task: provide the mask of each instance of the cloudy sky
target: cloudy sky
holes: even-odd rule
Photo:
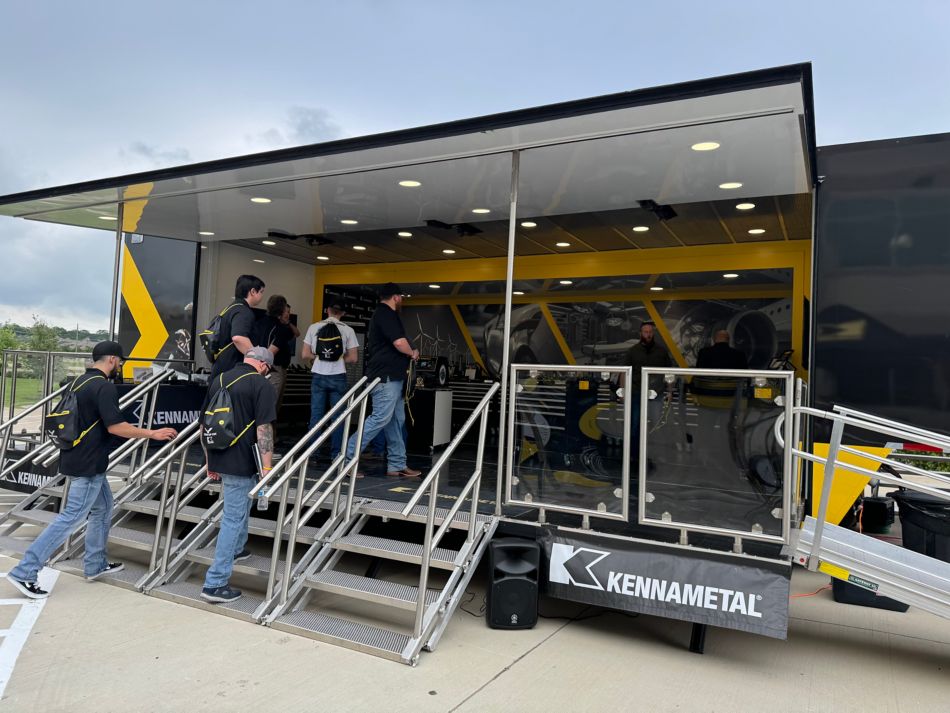
[[[819,145],[950,131],[950,93],[945,89],[950,70],[950,4],[944,0],[751,2],[682,0],[648,3],[629,0],[336,0],[285,2],[165,0],[155,3],[0,0],[0,195],[143,170],[468,117],[555,102],[802,61],[813,61]],[[54,324],[107,327],[113,239],[109,232],[65,228],[0,217],[0,248],[6,268],[0,284],[0,321],[28,322],[35,314]]]

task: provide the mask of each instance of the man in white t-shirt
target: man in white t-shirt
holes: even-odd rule
[[[327,318],[310,326],[305,334],[302,356],[305,361],[312,361],[311,414],[308,429],[312,428],[326,414],[328,397],[330,408],[341,400],[347,391],[346,364],[356,363],[358,359],[358,343],[354,330],[341,321],[345,314],[345,307],[341,301],[333,301],[326,309]],[[340,452],[342,444],[342,425],[331,436],[331,457],[335,458]],[[323,330],[328,323],[332,324],[336,329]],[[339,342],[335,333],[339,332]]]

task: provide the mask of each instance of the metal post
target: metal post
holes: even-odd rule
[[[169,515],[165,541],[166,545],[163,551],[161,566],[161,574],[164,575],[167,571],[170,552],[173,540],[174,530],[178,514],[184,473],[187,461],[187,449],[182,451],[175,485],[175,490]]]
[[[476,531],[476,522],[482,472],[485,441],[487,428],[487,419],[488,407],[487,404],[481,415],[478,446],[475,469],[478,475],[471,494],[472,500],[470,512],[470,521],[467,540],[470,542],[474,540]]]
[[[157,513],[153,544],[150,557],[149,571],[155,570],[157,562],[158,549],[160,543],[164,513],[167,502],[168,488],[171,473],[172,459],[169,459],[165,468],[165,474],[162,483],[159,507]]]
[[[274,586],[276,578],[276,572],[278,563],[288,496],[290,478],[284,480],[281,492],[279,505],[275,527],[274,543],[273,545],[265,601],[270,601],[273,595]]]
[[[809,555],[808,568],[814,571],[818,567],[817,556],[824,527],[827,509],[833,482],[835,467],[844,429],[844,424],[842,420],[835,419],[831,435],[828,453],[825,463],[822,491],[811,548]]]
[[[357,426],[354,459],[351,465],[347,466],[353,469],[349,472],[350,482],[350,487],[347,496],[345,516],[345,520],[349,521],[351,515],[360,456],[365,423],[365,415],[368,399],[365,395],[360,406],[359,422]]]
[[[289,582],[292,571],[292,563],[297,533],[300,521],[300,513],[305,504],[304,500],[306,493],[305,487],[306,469],[306,461],[299,471],[294,508],[287,543],[284,574],[281,583],[281,595],[279,603],[281,607],[286,603],[289,587]]]
[[[116,316],[118,299],[120,270],[123,241],[124,203],[118,202],[117,207],[116,242],[114,258],[114,266],[112,287],[109,330],[110,340],[115,340],[116,336]]]
[[[783,454],[783,468],[784,474],[782,488],[783,501],[782,508],[782,537],[785,544],[789,544],[791,535],[791,526],[793,503],[793,473],[794,467],[793,450],[798,446],[793,440],[795,436],[793,425],[794,414],[793,405],[795,377],[791,375],[785,379],[784,423],[786,447]]]
[[[8,418],[12,419],[15,413],[16,389],[19,355],[19,354],[15,352],[13,356],[11,381],[10,392],[10,402]]]
[[[3,408],[5,404],[7,371],[7,365],[8,355],[5,350],[2,354],[2,360],[0,360],[0,419],[2,416]]]
[[[414,638],[421,638],[427,599],[427,585],[432,549],[432,539],[433,533],[439,476],[437,474],[430,485],[429,500],[423,549],[415,619],[414,628]]]
[[[502,513],[502,498],[503,464],[505,460],[505,444],[508,434],[505,427],[506,405],[510,348],[513,277],[515,250],[518,193],[520,164],[520,151],[513,151],[510,193],[508,247],[506,274],[505,303],[505,312],[503,334],[503,349],[501,367],[501,378],[499,420],[495,515],[500,517]]]

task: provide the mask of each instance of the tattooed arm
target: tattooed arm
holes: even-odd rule
[[[272,425],[268,423],[257,427],[257,444],[260,452],[263,465],[266,469],[270,469],[272,465],[272,459],[274,447],[274,438]]]

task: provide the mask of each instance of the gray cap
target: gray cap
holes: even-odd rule
[[[273,354],[269,349],[259,346],[254,346],[245,353],[245,359],[251,358],[262,362],[266,364],[270,367],[273,367],[274,363]]]

